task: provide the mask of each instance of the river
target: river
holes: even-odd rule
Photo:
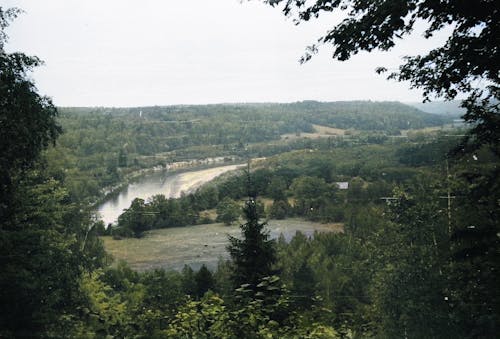
[[[210,181],[224,173],[246,166],[244,165],[238,165],[230,165],[198,170],[193,170],[177,173],[173,173],[165,171],[150,173],[138,179],[124,188],[119,193],[103,203],[98,208],[98,213],[106,225],[116,222],[119,215],[123,213],[123,210],[129,207],[134,198],[140,198],[145,200],[155,195],[162,194],[169,198],[176,198],[180,196],[182,192],[188,193],[192,192],[205,183]]]

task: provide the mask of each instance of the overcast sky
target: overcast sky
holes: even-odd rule
[[[376,100],[421,101],[420,91],[410,91],[408,84],[389,81],[374,72],[375,67],[384,66],[394,70],[400,62],[402,56],[425,52],[444,38],[444,34],[431,41],[421,38],[421,28],[411,38],[401,41],[397,48],[388,53],[362,53],[346,63],[331,60],[331,50],[325,46],[317,56],[303,66],[298,61],[306,46],[312,43],[333,24],[339,20],[338,16],[325,16],[321,20],[296,26],[279,11],[263,4],[257,0],[248,2],[235,0],[78,0],[3,0],[3,7],[20,7],[26,12],[15,20],[7,31],[10,37],[7,50],[36,55],[45,61],[45,65],[32,73],[40,92],[53,98],[55,104],[61,106],[131,106],[244,102],[290,102],[304,100],[334,101],[341,100]]]

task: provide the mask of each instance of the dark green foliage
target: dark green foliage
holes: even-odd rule
[[[118,157],[118,166],[121,167],[127,167],[127,152],[122,149],[120,149]]]
[[[328,187],[322,178],[305,176],[301,176],[301,177],[294,179],[290,188],[297,200],[295,208],[298,215],[305,216],[313,220],[315,219],[319,219],[318,215],[320,207],[322,204],[323,195],[328,191]]]
[[[291,292],[293,296],[294,304],[299,308],[303,309],[307,309],[311,307],[313,303],[316,292],[316,285],[317,283],[314,271],[311,268],[306,262],[303,262],[301,266],[293,273],[292,282],[292,287]]]
[[[151,229],[151,226],[153,218],[147,208],[143,199],[136,198],[132,202],[130,208],[126,209],[124,213],[119,217],[118,222],[118,226],[132,231],[135,237],[140,237],[146,230]]]
[[[455,308],[456,316],[456,323],[468,337],[490,337],[499,332],[500,316],[500,301],[497,287],[500,283],[500,236],[500,207],[498,203],[500,196],[500,175],[498,166],[484,167],[479,164],[475,164],[460,172],[460,181],[455,194],[460,198],[454,200],[451,204],[452,229],[451,240],[453,279],[451,284],[454,291],[454,297],[451,301]]]
[[[11,20],[15,18],[20,11],[16,9],[7,9],[0,7],[0,125],[2,138],[0,145],[0,223],[8,218],[10,207],[11,194],[17,184],[14,180],[15,176],[24,171],[33,167],[40,154],[50,143],[54,143],[61,130],[60,126],[56,121],[57,111],[50,99],[39,95],[34,84],[29,77],[29,72],[42,63],[38,58],[19,53],[6,53],[4,47],[7,37],[4,31]]]
[[[135,284],[139,282],[140,277],[138,273],[134,271],[128,266],[126,262],[120,261],[114,268],[108,267],[104,272],[100,279],[105,283],[113,288],[113,290],[120,292],[125,291],[129,288],[130,284]]]
[[[97,235],[102,236],[102,235],[106,235],[106,227],[103,221],[102,220],[98,220],[92,227],[94,231],[95,231]]]
[[[447,159],[447,154],[452,148],[456,146],[456,140],[453,138],[441,137],[436,140],[433,140],[429,142],[422,141],[416,145],[408,145],[399,149],[396,153],[400,162],[408,166],[414,167],[438,165]]]
[[[192,296],[196,296],[197,289],[196,282],[194,278],[195,274],[192,268],[188,265],[184,265],[184,266],[181,273],[182,275],[182,287],[184,294]]]
[[[136,324],[140,326],[141,331],[140,335],[150,337],[158,337],[158,332],[164,329],[168,326],[168,319],[172,318],[177,307],[184,299],[185,297],[181,287],[181,278],[179,272],[166,272],[160,269],[146,272],[140,275],[140,281],[144,288],[144,295],[142,303],[142,307],[139,311],[138,317],[139,321],[135,320]]]
[[[467,111],[462,118],[472,126],[467,135],[457,147],[453,150],[452,154],[459,155],[469,154],[474,151],[480,150],[483,145],[487,147],[498,157],[500,157],[500,113],[499,109],[500,95],[500,90],[498,87],[498,74],[494,85],[489,88],[493,90],[488,97],[484,98],[482,90],[477,90],[466,99],[462,105]],[[496,67],[498,72],[498,61]]]
[[[454,331],[454,327],[450,321],[450,293],[448,285],[449,270],[448,265],[449,252],[448,233],[445,216],[439,208],[439,187],[431,183],[425,178],[420,178],[404,191],[396,190],[394,194],[395,199],[389,205],[390,220],[373,240],[377,250],[376,256],[380,266],[373,284],[374,304],[379,313],[382,334],[392,338],[408,335],[410,337],[445,337]]]
[[[194,279],[196,283],[196,294],[198,297],[202,297],[207,291],[215,289],[214,288],[214,281],[212,273],[210,272],[206,266],[207,265],[202,265],[198,272],[195,274]]]
[[[250,289],[255,290],[259,281],[265,277],[271,276],[273,272],[272,267],[276,259],[275,252],[274,241],[269,239],[269,233],[264,229],[265,223],[259,222],[259,216],[256,201],[250,198],[246,203],[244,210],[246,223],[241,225],[242,235],[242,240],[234,237],[229,237],[229,244],[227,248],[232,260],[233,270],[232,279],[235,287],[239,287],[243,284],[249,284]]]
[[[301,313],[306,316],[319,313],[322,322],[335,328],[346,332],[350,331],[353,335],[363,337],[369,336],[367,329],[371,327],[370,321],[366,313],[366,309],[370,304],[368,289],[371,283],[373,269],[368,264],[368,250],[362,246],[350,235],[329,233],[321,234],[315,234],[313,238],[308,238],[301,233],[297,233],[288,244],[282,240],[278,242],[278,264],[283,282],[290,287],[292,296],[291,300],[295,306],[301,308]]]
[[[241,208],[237,202],[230,198],[227,197],[221,200],[217,206],[217,221],[222,222],[226,225],[230,225],[230,224],[238,219],[240,215]]]
[[[287,217],[292,215],[292,208],[290,205],[287,201],[279,200],[275,200],[272,205],[269,211],[269,216],[270,218],[279,219],[284,219]]]
[[[78,314],[78,308],[84,296],[80,288],[81,274],[102,266],[107,258],[93,228],[88,208],[74,204],[63,182],[55,179],[48,174],[42,156],[42,151],[55,141],[61,130],[56,121],[57,111],[48,98],[40,96],[28,73],[42,62],[38,59],[19,53],[7,54],[3,48],[6,38],[5,29],[10,21],[18,14],[20,10],[0,8],[0,129],[1,133],[0,150],[0,271],[0,337],[58,337],[71,328]]]
[[[0,264],[2,271],[0,282],[0,319],[3,336],[17,336],[46,335],[60,331],[68,325],[68,320],[76,316],[77,308],[82,297],[79,284],[82,273],[102,266],[107,261],[102,245],[93,229],[90,217],[77,206],[70,203],[67,192],[58,182],[35,171],[18,180],[18,185],[10,200],[14,207],[10,211],[10,217],[2,222],[0,232]]]
[[[339,338],[338,333],[332,328],[322,323],[318,312],[306,319],[303,314],[291,313],[288,293],[281,284],[279,277],[273,276],[262,279],[259,284],[257,296],[252,298],[253,291],[242,287],[235,291],[238,300],[247,300],[235,309],[227,306],[223,299],[216,294],[208,293],[199,301],[188,300],[180,306],[178,312],[165,333],[167,337],[184,338],[315,338]]]
[[[175,308],[176,304],[180,302],[184,298],[185,294],[183,288],[182,277],[180,273],[176,272],[167,272],[161,269],[155,269],[157,270],[147,271],[140,275],[140,281],[146,288],[144,303],[158,309],[163,313],[167,315],[171,314]]]
[[[288,188],[288,186],[285,178],[279,175],[275,175],[277,176],[273,176],[266,188],[266,195],[270,197],[272,199],[276,201],[277,200],[285,200],[286,198],[286,193],[285,193]]]
[[[112,235],[123,237],[129,237],[131,236],[140,237],[148,230],[197,224],[201,220],[198,211],[206,204],[198,205],[191,202],[196,199],[197,195],[192,195],[184,196],[179,199],[172,198],[168,199],[161,195],[157,195],[152,197],[146,202],[142,199],[137,198],[132,201],[131,206],[120,215],[118,219],[118,225],[112,229]]]
[[[409,81],[412,88],[422,88],[425,100],[435,97],[443,97],[448,100],[455,99],[458,94],[465,94],[468,98],[462,102],[462,107],[466,109],[463,119],[473,127],[454,153],[459,153],[480,149],[484,144],[499,156],[500,125],[499,110],[500,95],[499,84],[499,64],[500,52],[498,36],[500,32],[500,13],[497,2],[486,0],[457,2],[449,0],[435,3],[426,1],[406,1],[390,0],[373,3],[368,1],[320,1],[312,2],[300,1],[268,0],[268,4],[274,5],[285,2],[284,13],[297,15],[297,23],[315,18],[324,12],[343,11],[348,17],[336,25],[318,40],[318,44],[327,44],[333,47],[333,58],[343,61],[362,51],[387,50],[395,46],[397,40],[411,33],[416,22],[422,20],[429,23],[423,37],[430,38],[445,27],[451,27],[451,34],[444,44],[433,49],[424,55],[406,56],[398,72],[390,73],[389,78],[401,81]],[[301,61],[308,61],[318,50],[318,45],[309,46]],[[388,71],[384,67],[380,67],[377,72]]]

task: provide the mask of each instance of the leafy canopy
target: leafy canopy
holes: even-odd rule
[[[50,99],[39,95],[33,82],[29,79],[28,74],[33,68],[38,66],[42,63],[38,58],[29,56],[22,53],[8,53],[3,49],[7,39],[5,31],[10,21],[14,19],[21,11],[17,9],[5,9],[0,6],[0,128],[2,139],[0,143],[0,221],[8,210],[10,193],[15,185],[13,178],[18,172],[32,167],[42,150],[46,148],[48,144],[55,141],[61,130],[56,121],[57,111]]]
[[[444,28],[451,27],[451,34],[445,43],[424,55],[406,56],[398,71],[389,74],[389,78],[401,81],[409,81],[412,88],[423,88],[425,101],[434,96],[451,100],[461,93],[468,97],[461,105],[467,109],[464,120],[475,125],[461,147],[472,146],[473,150],[487,144],[499,155],[500,123],[498,102],[500,98],[499,83],[499,70],[500,50],[499,46],[500,26],[500,13],[497,1],[485,0],[470,1],[444,0],[438,1],[416,0],[405,1],[399,0],[363,1],[353,0],[266,0],[272,6],[283,5],[282,9],[285,15],[294,17],[296,24],[316,18],[327,12],[340,11],[346,14],[346,18],[331,29],[314,44],[308,47],[300,62],[306,62],[317,52],[320,45],[331,45],[333,49],[333,59],[344,61],[361,51],[388,50],[396,45],[397,40],[410,35],[417,21],[424,21],[429,24],[424,33],[424,38],[429,38]],[[377,72],[386,72],[386,68],[380,67]]]

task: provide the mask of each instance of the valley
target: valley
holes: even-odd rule
[[[500,14],[497,1],[160,1],[7,1],[0,9],[0,338],[173,338],[309,339],[496,338],[500,332],[500,109],[499,56]]]

